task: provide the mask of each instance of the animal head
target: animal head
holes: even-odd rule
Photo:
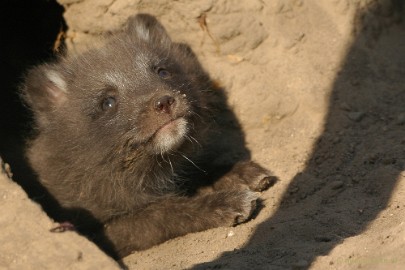
[[[158,155],[180,148],[196,128],[199,114],[205,105],[204,93],[211,83],[188,46],[172,42],[165,29],[153,16],[141,14],[129,19],[127,27],[124,31],[115,35],[102,47],[88,51],[80,55],[61,58],[54,63],[38,66],[28,72],[22,92],[25,101],[31,107],[39,134],[57,140],[65,151],[97,151],[99,156],[124,155],[136,156],[142,154]]]

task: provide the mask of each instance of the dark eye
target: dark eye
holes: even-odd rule
[[[161,77],[163,79],[167,79],[171,77],[171,73],[167,70],[163,68],[157,68],[157,71],[156,71],[160,78]]]
[[[101,104],[102,110],[105,111],[106,111],[115,107],[116,105],[116,98],[111,96],[109,97],[108,97],[104,99],[103,100]]]

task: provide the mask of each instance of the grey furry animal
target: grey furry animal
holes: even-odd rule
[[[60,57],[55,63],[45,64],[35,67],[28,72],[22,90],[22,96],[33,112],[35,136],[29,143],[27,153],[29,161],[42,183],[66,212],[65,218],[84,231],[104,249],[122,258],[134,250],[145,249],[175,237],[220,226],[231,226],[248,220],[256,206],[257,192],[268,188],[275,180],[270,173],[252,161],[246,160],[246,149],[242,148],[235,160],[219,158],[227,151],[238,153],[236,143],[243,143],[243,136],[233,115],[227,107],[224,93],[215,86],[200,65],[196,57],[187,45],[172,42],[162,25],[152,15],[140,14],[129,19],[127,29],[112,36],[103,47],[91,50],[77,56]],[[230,126],[238,139],[226,149],[229,131],[220,131],[223,126]],[[115,252],[105,246],[109,243]]]

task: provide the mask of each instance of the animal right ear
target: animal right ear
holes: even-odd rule
[[[155,17],[151,15],[147,14],[139,14],[129,18],[127,24],[127,31],[132,34],[143,40],[152,44],[156,43],[160,43],[161,45],[165,45],[169,46],[171,40],[165,29]]]
[[[66,82],[62,75],[51,65],[43,65],[31,69],[26,75],[24,84],[22,88],[22,94],[23,98],[36,114],[46,113],[55,109],[61,105],[66,100],[67,86]]]

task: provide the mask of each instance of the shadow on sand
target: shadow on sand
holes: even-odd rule
[[[301,269],[309,268],[317,256],[326,255],[335,247],[349,237],[361,234],[387,205],[395,187],[399,174],[405,167],[405,132],[403,115],[405,106],[405,38],[404,8],[402,1],[391,1],[393,8],[388,14],[382,12],[379,6],[359,13],[354,41],[338,74],[333,85],[323,133],[318,139],[304,170],[295,176],[282,198],[280,206],[271,218],[259,225],[248,243],[241,249],[223,253],[217,260],[197,265],[192,269],[282,269],[294,267]]]

